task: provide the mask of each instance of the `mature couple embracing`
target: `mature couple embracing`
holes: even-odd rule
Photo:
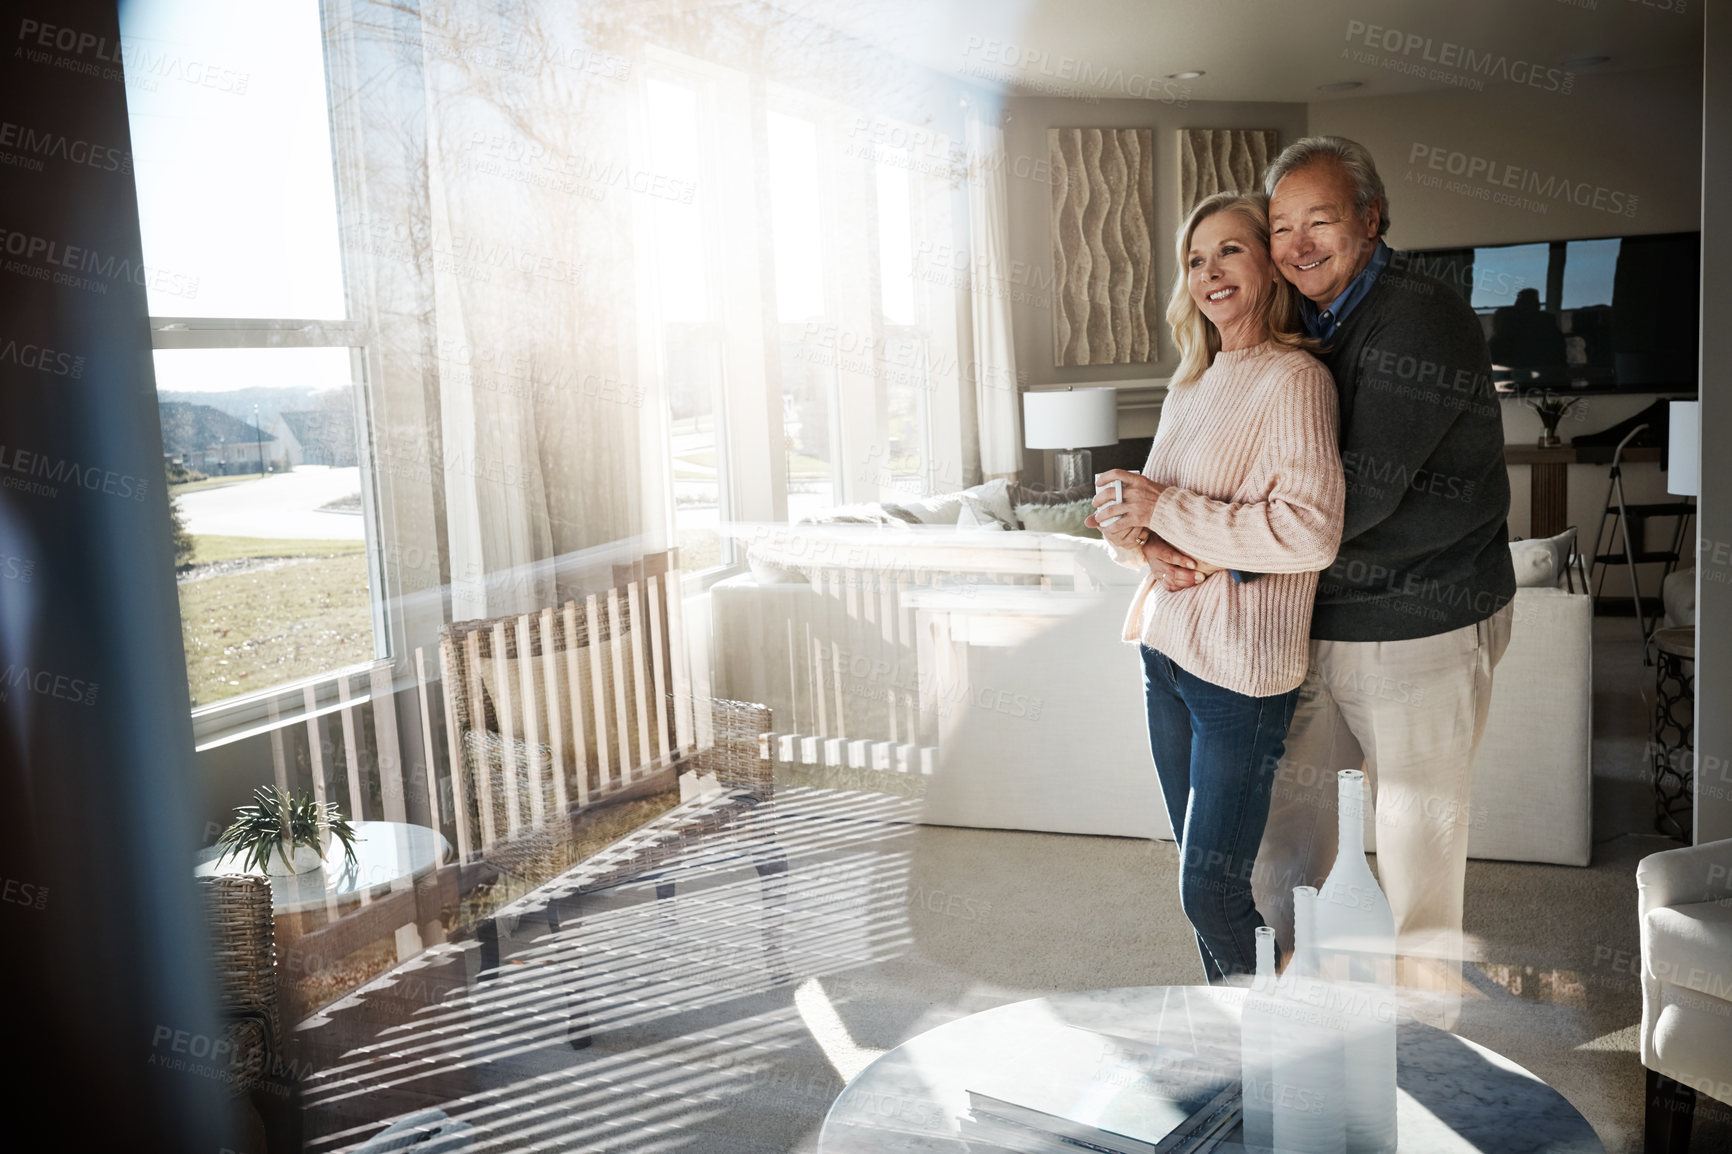
[[[1336,771],[1363,768],[1377,817],[1377,872],[1395,915],[1402,984],[1435,992],[1421,1012],[1449,1026],[1457,1013],[1471,765],[1485,724],[1493,670],[1507,643],[1515,580],[1506,538],[1509,490],[1486,340],[1468,304],[1383,243],[1390,219],[1385,188],[1365,147],[1344,138],[1308,137],[1288,146],[1266,173],[1267,195],[1218,194],[1197,205],[1177,236],[1178,276],[1167,315],[1181,356],[1143,472],[1111,471],[1097,481],[1122,481],[1122,501],[1105,491],[1094,502],[1118,560],[1147,571],[1126,619],[1125,640],[1141,642],[1151,751],[1181,855],[1181,898],[1211,983],[1255,970],[1254,931],[1273,924],[1284,955],[1291,951],[1292,887],[1320,884],[1336,856]]]

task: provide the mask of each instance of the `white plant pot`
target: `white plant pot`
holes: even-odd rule
[[[289,876],[316,871],[323,867],[323,854],[317,849],[303,844],[294,847],[289,856],[289,864],[285,865],[283,856],[274,848],[266,860],[265,869],[268,876]],[[328,846],[329,834],[323,839]]]

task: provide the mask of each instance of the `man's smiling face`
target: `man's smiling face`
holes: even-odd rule
[[[1366,265],[1375,251],[1382,203],[1373,204],[1364,220],[1355,213],[1353,181],[1341,165],[1330,160],[1320,160],[1287,174],[1279,182],[1270,200],[1271,254],[1280,272],[1306,297],[1322,309],[1332,303]]]

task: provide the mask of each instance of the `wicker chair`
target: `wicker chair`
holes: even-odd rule
[[[261,1083],[281,1045],[271,888],[267,878],[256,875],[218,875],[198,879],[211,940],[213,961],[223,1025],[223,1041],[228,1042],[230,1093],[235,1096],[247,1094]]]

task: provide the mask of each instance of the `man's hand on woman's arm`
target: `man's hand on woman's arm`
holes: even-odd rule
[[[1162,539],[1150,532],[1148,541],[1142,546],[1142,551],[1157,582],[1169,591],[1174,592],[1200,584],[1208,575],[1221,571],[1219,567],[1192,558],[1176,549]]]

